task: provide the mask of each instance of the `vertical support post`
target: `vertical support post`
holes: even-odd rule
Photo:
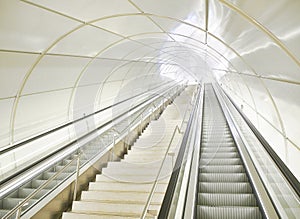
[[[16,213],[16,217],[14,218],[19,219],[20,219],[21,212],[22,208],[22,206],[20,206],[20,209],[19,207]]]
[[[19,219],[20,219],[21,215],[22,207],[26,206],[30,203],[27,202],[25,203],[18,208],[16,212],[16,217],[14,218]],[[23,202],[21,201],[18,203],[20,204]]]
[[[78,180],[79,176],[80,164],[80,155],[82,154],[78,154],[77,157],[76,173],[76,177],[74,187],[73,201],[76,201],[77,195]]]
[[[114,129],[113,131],[113,143],[112,141],[113,145],[110,153],[109,160],[110,161],[114,161],[114,151],[116,139],[116,134]]]
[[[143,114],[141,114],[140,122],[139,129],[138,133],[139,132],[138,134],[140,135],[142,132],[142,128],[143,118]]]

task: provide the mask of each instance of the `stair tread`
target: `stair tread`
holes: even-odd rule
[[[63,219],[96,219],[109,219],[107,218],[114,219],[135,219],[140,217],[121,216],[109,214],[110,215],[105,215],[93,214],[89,213],[89,214],[84,213],[68,212],[64,212],[62,218]],[[150,217],[145,217],[148,218]]]

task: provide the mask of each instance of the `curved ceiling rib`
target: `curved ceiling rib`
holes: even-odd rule
[[[7,77],[0,84],[1,91],[0,106],[1,114],[5,114],[4,125],[0,126],[0,147],[4,144],[11,145],[24,138],[44,132],[46,129],[73,119],[77,114],[81,116],[84,110],[93,111],[114,101],[113,96],[120,98],[132,95],[129,90],[121,94],[131,80],[141,81],[145,78],[145,86],[137,84],[129,89],[145,91],[155,83],[160,84],[171,81],[188,80],[192,83],[203,78],[209,81],[213,80],[222,83],[238,104],[247,104],[245,110],[262,131],[267,139],[277,146],[277,152],[281,154],[286,163],[296,169],[295,163],[289,164],[290,157],[295,156],[292,160],[300,160],[300,156],[292,151],[299,151],[300,139],[295,130],[299,130],[300,126],[295,119],[300,111],[300,68],[299,23],[300,15],[297,10],[300,6],[300,2],[289,0],[282,0],[275,3],[270,0],[245,1],[241,0],[164,0],[109,0],[68,1],[64,0],[2,0],[0,6],[3,10],[0,16],[0,55],[2,59],[0,73]],[[275,132],[278,145],[271,137]],[[45,103],[56,105],[46,109]],[[287,89],[291,94],[283,94]],[[26,113],[33,114],[27,117]]]
[[[231,3],[225,0],[219,0],[220,2],[229,8],[237,13],[242,17],[254,25],[258,28],[273,40],[289,57],[300,67],[300,62],[296,57],[284,44],[280,39],[263,25],[256,20],[256,19],[252,17],[242,10]]]

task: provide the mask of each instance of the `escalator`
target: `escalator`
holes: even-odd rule
[[[158,120],[152,121],[137,140],[131,147],[126,155],[119,161],[108,162],[107,167],[102,169],[101,174],[97,174],[95,180],[90,182],[87,191],[83,191],[79,200],[73,202],[71,211],[63,213],[62,219],[76,219],[93,218],[97,219],[106,218],[156,218],[161,206],[173,167],[173,157],[176,158],[177,150],[182,138],[181,133],[176,133],[177,127],[181,127],[184,122],[185,116],[183,116],[188,108],[190,99],[194,91],[194,87],[188,87],[180,96],[175,99],[173,103],[166,108]]]
[[[77,150],[73,153],[67,156],[57,163],[29,181],[9,194],[5,198],[1,199],[0,206],[0,218],[1,218],[12,209],[46,182],[54,175],[58,172],[62,170],[62,173],[53,181],[50,183],[30,200],[27,205],[22,208],[23,212],[24,211],[39,200],[45,196],[67,179],[70,175],[76,171],[76,157],[80,152],[81,156],[80,162],[82,166],[90,160],[103,148],[107,145],[109,145],[112,141],[113,130],[109,130],[108,131],[94,139],[85,145],[79,150]],[[116,125],[115,129],[120,129],[125,128],[128,122],[125,120]],[[71,164],[67,168],[63,169],[67,164]]]
[[[198,185],[197,208],[197,218],[205,219],[212,218],[226,218],[230,219],[239,218],[256,219],[262,217],[257,201],[238,150],[220,105],[214,92],[212,85],[205,85],[204,107],[203,112],[204,113],[203,120],[200,155]]]
[[[159,219],[172,218],[224,219],[298,218],[300,211],[300,184],[272,149],[258,131],[220,87],[210,84],[204,84],[198,97],[189,123],[183,139],[166,193],[158,217]]]
[[[90,133],[93,134],[84,136],[75,144],[69,144],[55,154],[51,154],[35,166],[30,167],[20,174],[4,183],[0,183],[0,218],[15,218],[21,215],[34,214],[43,206],[48,203],[45,200],[57,194],[64,189],[71,193],[60,200],[60,206],[57,205],[54,213],[49,212],[49,215],[59,215],[61,211],[65,210],[67,206],[67,201],[71,200],[73,195],[72,186],[68,189],[67,187],[72,181],[76,174],[76,170],[84,175],[80,181],[80,187],[85,187],[85,183],[93,180],[95,175],[99,170],[98,166],[93,166],[96,161],[103,157],[100,165],[107,160],[119,160],[118,156],[127,150],[127,145],[122,143],[125,139],[129,145],[132,140],[137,137],[137,133],[146,126],[152,117],[157,116],[161,111],[165,105],[171,102],[173,97],[177,96],[182,90],[174,90],[178,87],[174,87],[165,91],[165,94],[171,97],[166,98],[162,95],[155,95],[150,99],[142,102],[134,108],[117,117],[113,120],[101,126],[101,133],[95,136],[94,132],[98,133],[99,127]],[[113,150],[116,156],[108,152],[110,147],[114,147]],[[16,208],[20,203],[24,203],[21,207]],[[115,148],[116,144],[120,145]],[[40,202],[40,206],[36,207]]]

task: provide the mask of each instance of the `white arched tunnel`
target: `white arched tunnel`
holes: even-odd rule
[[[166,0],[76,0],[72,1],[52,0],[0,0],[0,148],[8,148],[27,139],[105,108],[113,104],[158,87],[167,86],[175,83],[198,83],[208,81],[217,81],[249,118],[297,178],[300,179],[300,130],[300,1],[296,0]],[[30,149],[34,153],[44,147],[51,147],[71,138],[73,129],[68,128],[54,135]],[[98,117],[97,123],[105,122],[105,118],[112,118],[113,110]],[[7,160],[1,160],[0,167],[4,171]],[[25,159],[23,155],[15,159]]]

